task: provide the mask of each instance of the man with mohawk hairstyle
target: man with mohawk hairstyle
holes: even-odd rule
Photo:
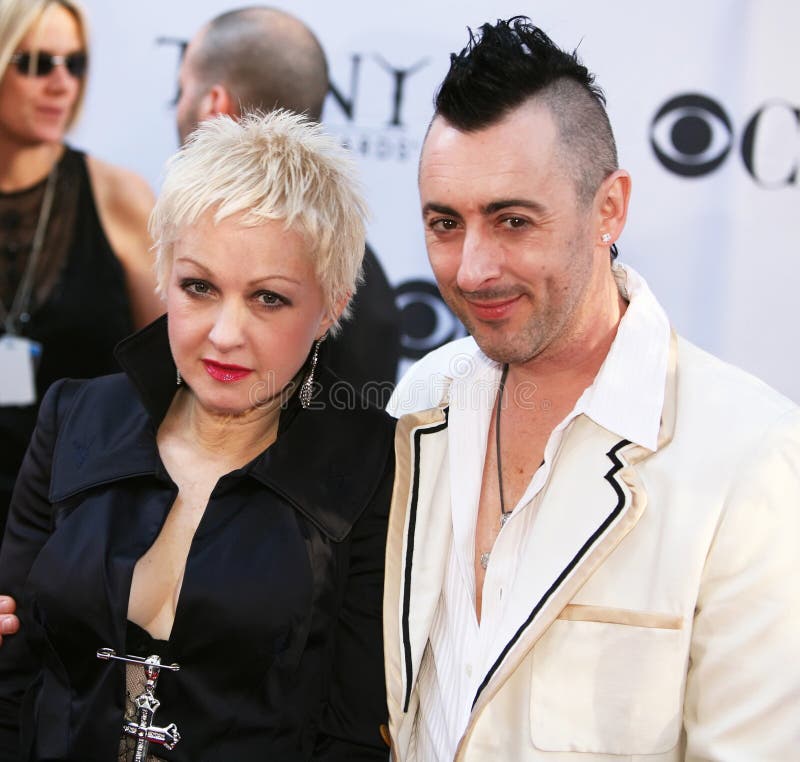
[[[460,55],[453,56],[421,154],[419,184],[428,255],[441,292],[473,336],[431,353],[402,380],[389,409],[400,418],[397,433],[397,472],[386,555],[384,622],[387,687],[394,758],[404,762],[534,760],[762,761],[798,758],[800,730],[800,409],[759,381],[709,355],[678,336],[642,277],[614,259],[628,210],[631,177],[619,167],[603,95],[576,56],[559,49],[542,31],[521,17],[484,26]]]

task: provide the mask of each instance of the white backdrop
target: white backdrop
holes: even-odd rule
[[[606,93],[623,166],[632,173],[634,190],[628,225],[620,241],[621,258],[644,274],[681,333],[710,351],[756,374],[800,402],[800,374],[795,354],[800,341],[800,322],[797,318],[800,242],[800,3],[795,0],[682,0],[659,4],[637,0],[518,1],[398,2],[275,0],[273,4],[299,16],[316,32],[329,56],[334,94],[327,100],[324,122],[351,144],[360,161],[373,214],[368,238],[397,290],[406,321],[405,347],[410,358],[459,332],[459,328],[434,295],[423,244],[415,182],[419,146],[431,113],[432,94],[447,68],[450,52],[464,47],[467,27],[524,12],[564,47],[576,47]],[[186,40],[210,17],[241,4],[227,0],[137,0],[85,0],[92,26],[92,71],[86,111],[72,138],[73,144],[144,174],[157,190],[162,162],[177,147],[172,100],[179,55],[175,40]]]

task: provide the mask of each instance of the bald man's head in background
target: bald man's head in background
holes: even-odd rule
[[[219,114],[228,114],[235,117],[252,110],[268,111],[277,108],[286,108],[319,121],[328,87],[328,69],[324,52],[314,34],[298,19],[283,11],[268,7],[256,6],[229,11],[213,19],[200,29],[188,45],[180,68],[177,108],[177,125],[181,144],[201,121]]]

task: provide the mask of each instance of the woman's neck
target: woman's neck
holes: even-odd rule
[[[45,178],[60,159],[64,151],[64,145],[60,143],[44,143],[36,145],[21,146],[17,144],[12,144],[0,136],[0,191],[8,193],[25,189],[34,186]]]
[[[282,399],[276,398],[266,405],[257,407],[238,415],[222,414],[203,408],[190,390],[185,388],[179,390],[159,431],[159,438],[163,435],[178,437],[201,454],[211,456],[216,460],[225,462],[229,469],[241,467],[265,450],[276,440]]]

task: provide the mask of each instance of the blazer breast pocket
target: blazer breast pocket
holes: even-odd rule
[[[537,644],[531,657],[531,699],[530,714],[532,741],[536,748],[546,751],[565,751],[614,755],[640,755],[665,753],[679,744],[682,726],[682,704],[688,656],[687,636],[679,616],[588,606],[572,606],[566,608]]]

